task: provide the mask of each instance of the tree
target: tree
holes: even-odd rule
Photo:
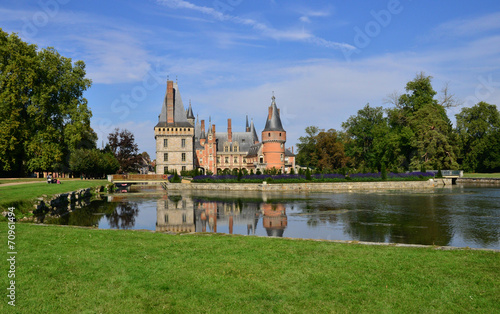
[[[77,175],[83,174],[90,177],[102,177],[108,174],[116,173],[120,166],[116,158],[109,152],[103,152],[96,149],[76,149],[71,154],[69,161],[69,168]]]
[[[87,108],[87,102],[82,93],[91,86],[91,81],[85,78],[85,64],[81,61],[72,63],[71,59],[63,57],[54,48],[48,48],[37,51],[37,46],[25,44],[16,34],[8,35],[0,29],[0,151],[1,171],[20,175],[27,171],[44,171],[67,166],[70,152],[81,147],[94,148],[97,136],[90,126],[91,111]]]
[[[318,157],[316,149],[316,136],[319,131],[318,127],[314,126],[310,126],[305,129],[307,136],[299,138],[299,143],[297,145],[299,151],[296,158],[297,164],[308,167],[317,167]]]
[[[406,85],[406,93],[399,97],[395,108],[387,109],[389,125],[391,129],[391,136],[387,144],[388,152],[398,152],[388,160],[394,160],[405,168],[419,168],[424,162],[426,167],[441,167],[451,169],[457,168],[457,147],[456,138],[452,131],[451,123],[446,113],[446,108],[452,106],[456,103],[446,86],[441,101],[434,99],[437,93],[433,88],[431,83],[432,77],[420,73]]]
[[[316,149],[319,160],[317,166],[322,170],[332,171],[333,170],[342,168],[346,166],[349,158],[345,155],[344,144],[341,139],[336,130],[331,129],[326,132],[320,132],[316,137]]]
[[[448,119],[443,119],[443,114],[444,108],[436,104],[431,104],[421,108],[414,114],[410,120],[410,124],[415,132],[415,136],[412,142],[418,153],[413,157],[411,163],[412,167],[417,167],[423,163],[428,167],[435,169],[458,169],[457,156],[457,147],[455,144],[455,137],[452,131],[451,124]]]
[[[347,155],[353,159],[355,165],[359,167],[379,168],[382,160],[386,151],[385,142],[385,138],[389,131],[387,120],[384,116],[384,112],[382,107],[370,107],[368,103],[364,108],[358,111],[357,115],[351,117],[345,122],[342,125],[349,139],[347,145]]]
[[[460,113],[456,115],[457,124],[456,131],[459,137],[460,149],[460,154],[463,166],[466,171],[485,172],[493,172],[500,171],[500,113],[495,105],[491,105],[484,102],[481,102],[470,108],[463,108]]]
[[[141,157],[138,153],[138,146],[135,142],[134,135],[129,131],[125,129],[120,131],[117,127],[114,132],[109,134],[108,137],[109,144],[108,145],[110,150],[119,162],[120,166],[119,172],[132,172],[137,171],[138,167],[140,163]]]

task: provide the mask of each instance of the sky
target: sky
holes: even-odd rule
[[[463,107],[470,107],[480,101],[500,105],[500,1],[430,0],[337,1],[273,0],[110,0],[103,1],[49,0],[30,1],[20,0],[3,0],[0,5],[0,28],[9,33],[15,32],[26,42],[37,44],[39,48],[54,47],[62,56],[85,61],[87,74],[94,84],[84,94],[93,113],[91,125],[99,136],[98,147],[107,142],[107,135],[116,128],[127,129],[134,133],[140,152],[145,151],[155,159],[154,127],[157,123],[166,89],[166,79],[177,80],[185,107],[191,101],[194,113],[199,119],[212,120],[218,131],[226,131],[228,118],[232,119],[233,131],[244,131],[246,114],[253,120],[259,135],[265,124],[268,106],[274,93],[287,134],[287,147],[295,146],[307,126],[340,130],[345,121],[368,103],[372,106],[391,107],[386,101],[389,94],[404,92],[405,85],[421,72],[431,76],[434,89],[439,92],[447,85],[461,106],[447,110],[452,122]]]

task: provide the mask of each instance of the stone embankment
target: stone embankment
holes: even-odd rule
[[[476,184],[495,185],[500,185],[500,178],[458,178],[457,180],[457,184],[472,183]]]
[[[92,190],[97,196],[105,187],[99,186],[100,187],[80,189],[76,191],[66,193],[56,194],[50,197],[45,196],[37,199],[35,203],[33,212],[34,216],[32,218],[35,222],[42,221],[46,217],[44,216],[58,217],[88,204],[92,195]]]
[[[301,191],[313,192],[357,191],[376,190],[402,190],[429,189],[439,187],[452,187],[452,179],[432,179],[425,181],[392,181],[370,182],[334,182],[312,183],[306,183],[268,184],[264,183],[260,184],[254,183],[202,183],[180,184],[169,184],[164,187],[168,190],[199,190],[238,191],[273,191],[277,192],[288,191],[303,192]]]

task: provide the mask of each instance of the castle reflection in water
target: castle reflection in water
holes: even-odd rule
[[[280,203],[270,203],[263,199],[253,202],[248,200],[242,201],[238,199],[226,200],[194,197],[185,195],[165,195],[157,201],[157,214],[156,231],[163,232],[210,232],[215,233],[220,232],[232,234],[235,228],[246,228],[247,235],[255,235],[256,231],[259,226],[259,220],[261,220],[261,227],[265,228],[268,236],[282,237],[287,225],[286,207]]]

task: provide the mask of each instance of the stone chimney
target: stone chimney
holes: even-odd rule
[[[202,145],[204,145],[206,141],[205,132],[205,120],[201,120],[201,122],[200,143]]]
[[[174,98],[173,81],[167,81],[167,123],[174,123]]]
[[[228,136],[228,142],[230,142],[231,144],[232,140],[232,128],[231,119],[228,119],[228,132],[227,130]]]

